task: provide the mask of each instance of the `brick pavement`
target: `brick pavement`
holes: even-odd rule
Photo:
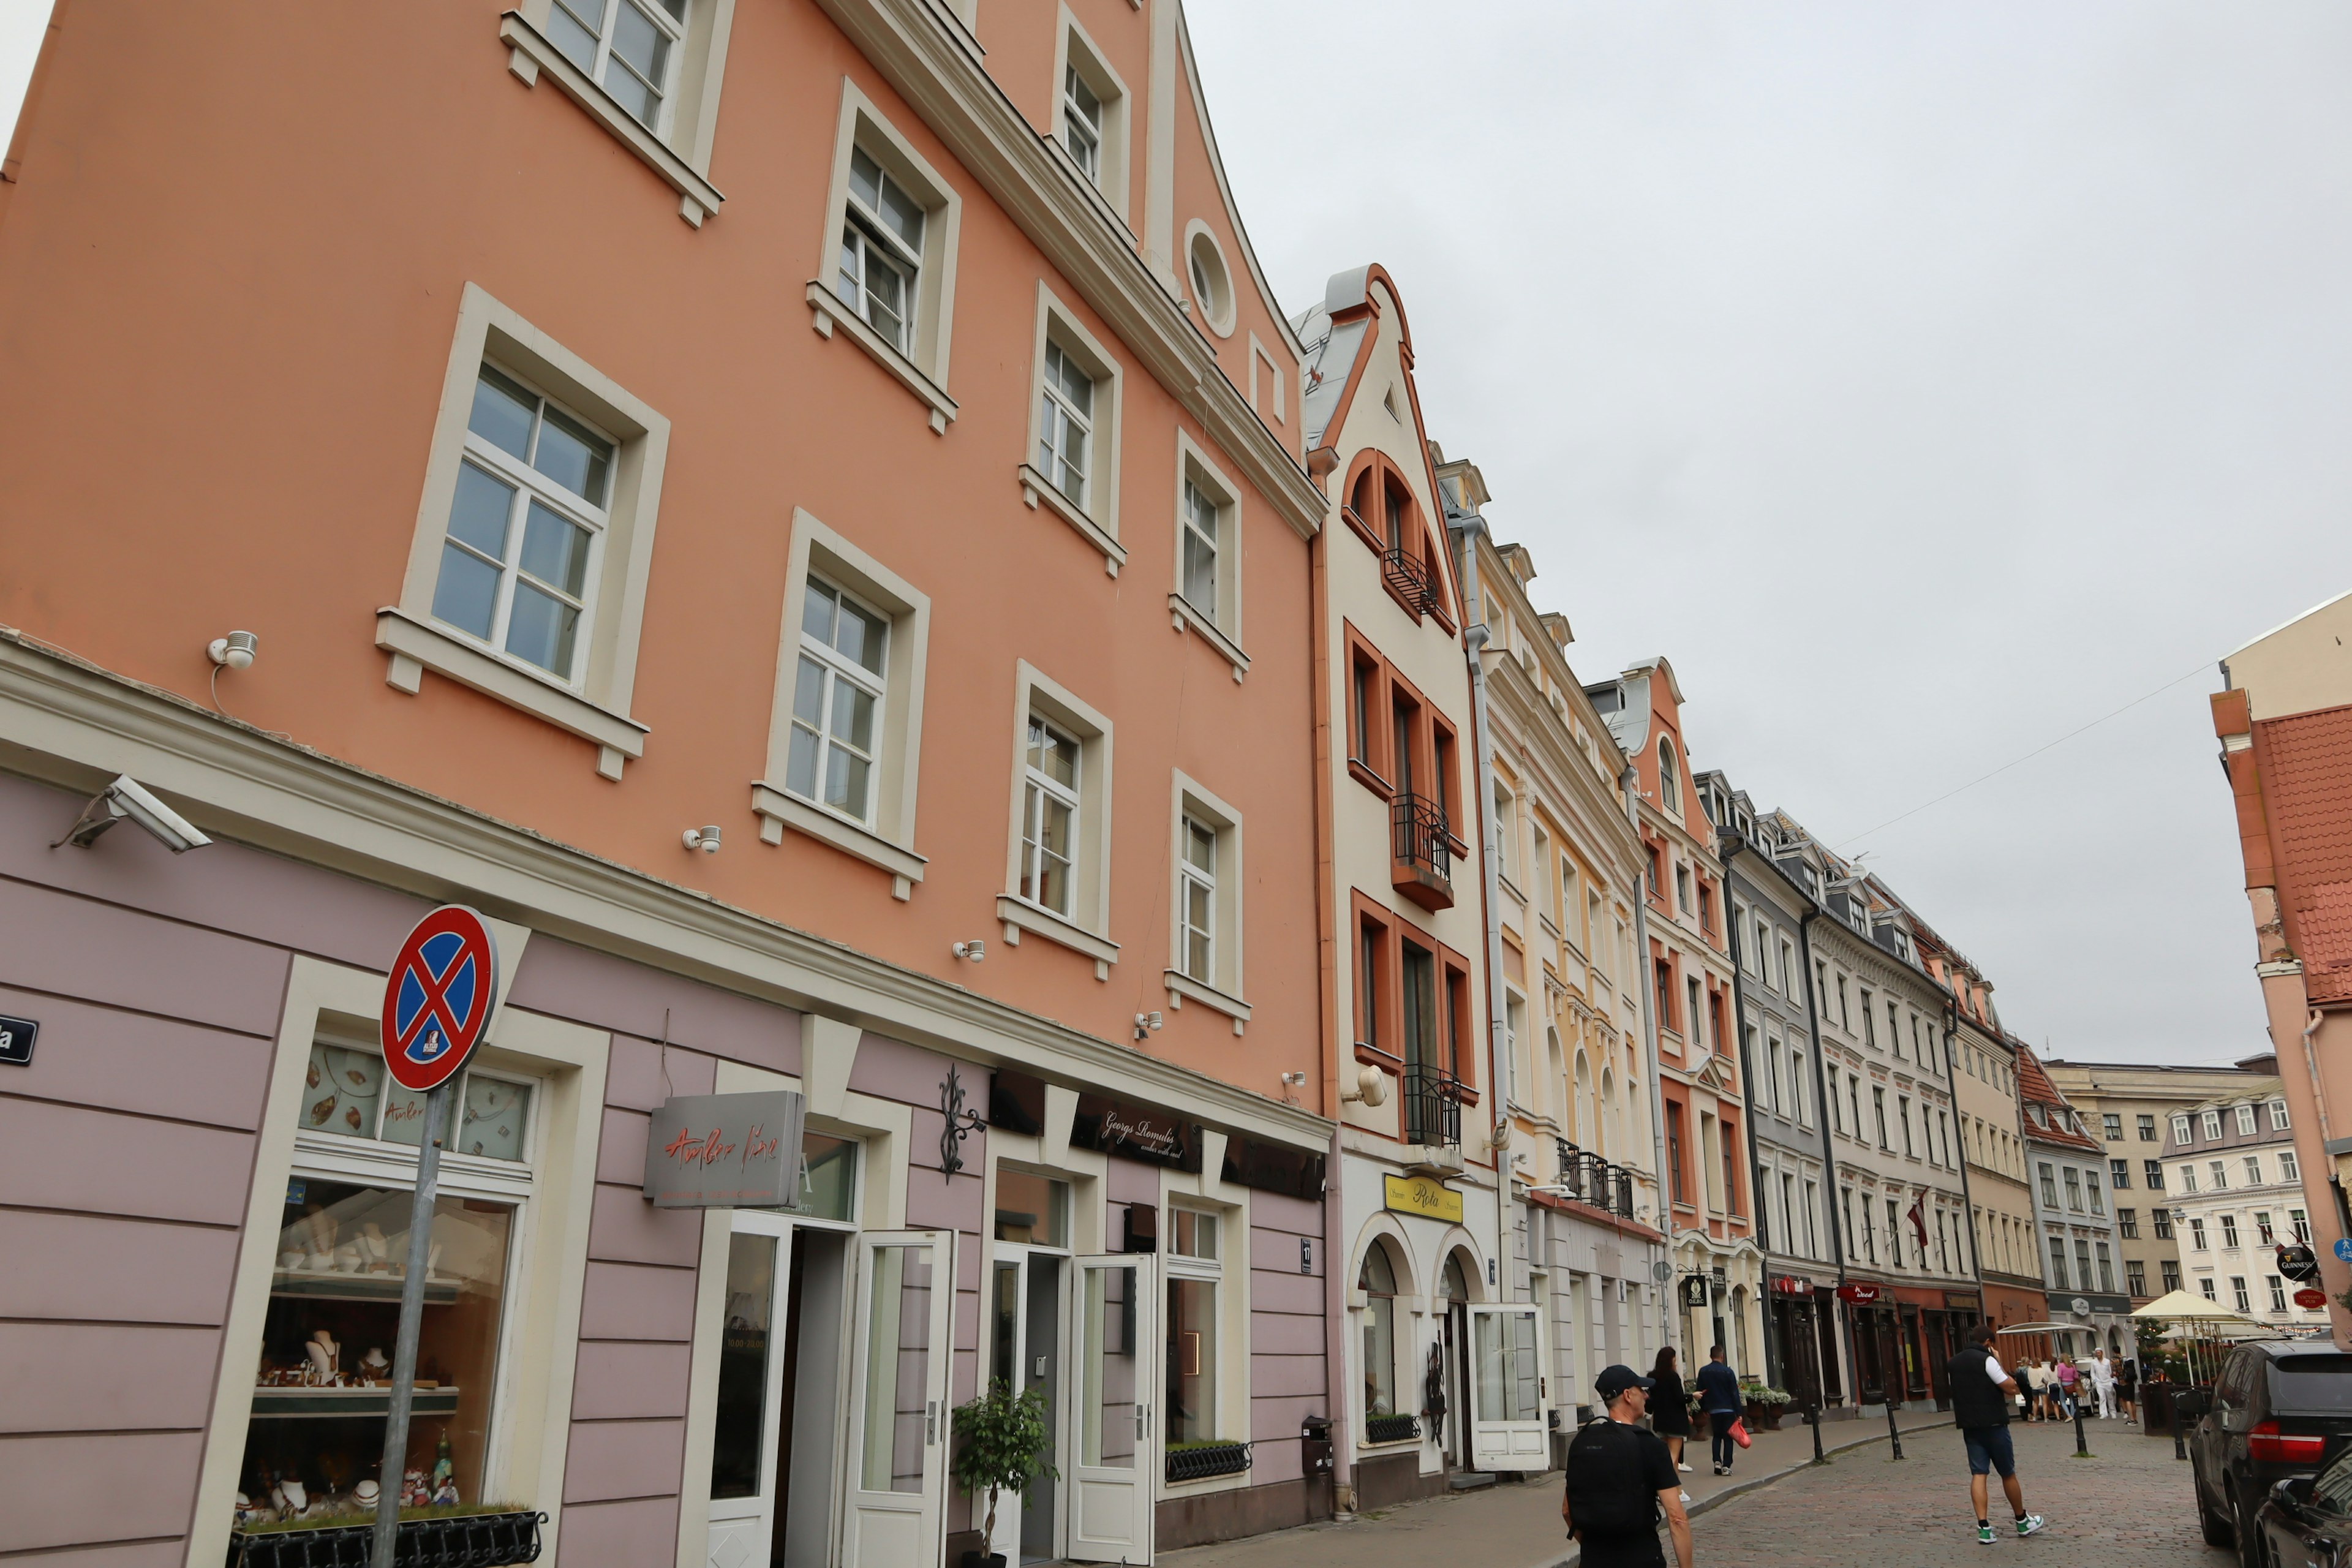
[[[2146,1437],[2123,1422],[2089,1422],[2084,1426],[2093,1458],[2075,1458],[2073,1427],[2023,1424],[2011,1427],[2028,1508],[2050,1521],[2042,1533],[2016,1540],[1995,1478],[1992,1518],[2004,1535],[1990,1551],[1975,1542],[1961,1439],[1949,1428],[1906,1439],[1906,1459],[1891,1462],[1884,1445],[1854,1451],[1737,1498],[1693,1521],[1697,1568],[1765,1563],[1776,1568],[1992,1568],[2033,1558],[2055,1568],[2219,1568],[2235,1559],[2203,1546],[2190,1505],[2188,1466],[2174,1459],[2171,1439]]]

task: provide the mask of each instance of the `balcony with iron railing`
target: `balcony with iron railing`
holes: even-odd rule
[[[1462,1106],[1465,1098],[1464,1086],[1454,1074],[1442,1068],[1420,1063],[1408,1063],[1400,1082],[1406,1143],[1419,1153],[1408,1157],[1408,1163],[1451,1173],[1461,1168]]]
[[[1557,1183],[1560,1196],[1603,1210],[1627,1221],[1634,1218],[1634,1173],[1563,1139],[1555,1139],[1559,1173]]]
[[[1451,879],[1452,837],[1448,816],[1439,802],[1406,790],[1392,794],[1391,806],[1392,834],[1392,887],[1423,908],[1433,910],[1449,909],[1455,900]]]
[[[1381,552],[1381,567],[1384,585],[1402,606],[1416,617],[1431,613],[1438,605],[1440,592],[1436,576],[1431,566],[1419,556],[1401,545],[1391,544]]]

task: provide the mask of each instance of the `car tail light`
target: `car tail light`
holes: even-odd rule
[[[2323,1435],[2282,1435],[2276,1420],[2264,1420],[2249,1431],[2249,1456],[2257,1462],[2309,1465],[2317,1465],[2326,1443]]]

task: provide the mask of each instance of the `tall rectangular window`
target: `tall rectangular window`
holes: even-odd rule
[[[1898,1096],[1898,1120],[1903,1138],[1904,1152],[1908,1156],[1916,1156],[1916,1152],[1913,1138],[1910,1113],[1911,1106],[1909,1096]]]
[[[2292,1184],[2299,1181],[2298,1166],[2293,1151],[2282,1150],[2277,1154],[2281,1183]]]
[[[1426,950],[1410,942],[1402,943],[1401,973],[1402,991],[1404,1045],[1403,1054],[1408,1072],[1437,1067],[1436,982],[1433,956]]]
[[[2118,1159],[2109,1161],[2111,1186],[2116,1191],[2127,1190],[2131,1184],[2129,1161]]]
[[[2074,1167],[2067,1167],[2062,1172],[2066,1196],[2066,1205],[2069,1210],[2078,1213],[2084,1212],[2084,1207],[2079,1173]]]
[[[835,281],[835,294],[892,347],[907,354],[913,351],[912,325],[922,262],[928,211],[861,146],[851,152],[848,189]]]
[[[1790,1055],[1790,1099],[1794,1118],[1800,1127],[1810,1127],[1811,1123],[1807,1079],[1808,1060],[1804,1052],[1791,1048]]]
[[[2059,1206],[2059,1198],[2055,1183],[2054,1167],[2047,1162],[2039,1163],[2038,1170],[2041,1197],[2044,1207],[2055,1211]]]
[[[2155,1238],[2161,1240],[2172,1240],[2174,1237],[2170,1210],[2159,1206],[2151,1209],[2151,1224]]]
[[[1884,1087],[1874,1085],[1873,1090],[1878,1144],[1881,1149],[1892,1152],[1892,1145],[1889,1139],[1885,1103],[1885,1090]]]
[[[2234,1118],[2238,1133],[2242,1136],[2252,1136],[2257,1131],[2257,1120],[2255,1109],[2250,1102],[2234,1107]]]
[[[1080,742],[1034,715],[1029,721],[1019,896],[1064,917],[1072,913],[1071,873],[1077,838],[1082,752]]]
[[[2116,1212],[2116,1233],[2122,1239],[2137,1239],[2138,1236],[2137,1208],[2118,1207]]]
[[[1218,562],[1220,544],[1220,508],[1188,476],[1183,485],[1183,527],[1182,594],[1186,601],[1215,622],[1218,609]]]
[[[2201,1114],[2200,1120],[2203,1136],[2207,1141],[2218,1141],[2222,1135],[2222,1124],[2221,1111],[2217,1109],[2207,1109]]]
[[[2192,1250],[2202,1251],[2210,1250],[2205,1222],[2201,1216],[2191,1216],[2189,1221],[2190,1235],[2190,1246]]]
[[[2053,1289],[2069,1289],[2065,1244],[2061,1237],[2053,1236],[2048,1237],[2050,1284]]]
[[[2144,1162],[2143,1174],[2147,1187],[2152,1191],[2163,1191],[2165,1186],[2162,1163],[2158,1161],[2151,1160]]]
[[[1183,973],[1204,984],[1217,984],[1216,952],[1217,833],[1188,815],[1182,820],[1183,862],[1181,870],[1180,907],[1181,924]]]
[[[1668,1142],[1668,1161],[1671,1200],[1677,1204],[1687,1204],[1684,1153],[1684,1111],[1680,1104],[1669,1104],[1666,1109],[1666,1128]]]
[[[2126,1259],[2126,1275],[2127,1293],[2136,1299],[2147,1296],[2145,1264],[2141,1259]]]
[[[1100,184],[1104,123],[1104,104],[1074,65],[1066,68],[1063,100],[1064,140],[1071,157],[1089,181]]]
[[[2271,1128],[2274,1131],[2288,1131],[2290,1126],[2287,1105],[2283,1100],[2276,1100],[2270,1102],[2269,1106]]]
[[[2208,1163],[2208,1166],[2211,1178],[2213,1191],[2226,1190],[2228,1184],[2228,1176],[2225,1161],[2215,1160]]]
[[[2219,1215],[2222,1245],[2227,1249],[2238,1249],[2240,1246],[2239,1229],[2236,1215],[2231,1213],[2225,1213]]]
[[[2158,1140],[2156,1117],[2152,1114],[2137,1114],[2136,1119],[2137,1138],[2143,1142],[2154,1142]]]
[[[2252,1310],[2245,1277],[2231,1277],[2231,1281],[2233,1306],[2238,1312],[2244,1313]]]
[[[568,684],[576,682],[609,507],[615,443],[510,375],[485,363],[478,372],[433,603],[434,617]]]
[[[1073,504],[1086,509],[1094,416],[1095,380],[1059,342],[1048,339],[1045,353],[1036,468]]]
[[[888,618],[865,607],[831,584],[813,575],[807,581],[793,703],[786,787],[790,793],[822,804],[862,824],[873,820],[877,738],[884,699]]]
[[[2263,1170],[2259,1156],[2251,1155],[2244,1157],[2243,1163],[2245,1177],[2249,1185],[2257,1186],[2263,1184]]]
[[[2095,1244],[2100,1290],[2111,1293],[2115,1290],[2113,1266],[2110,1247],[2108,1243],[2102,1241]]]
[[[637,121],[659,134],[665,130],[665,106],[672,91],[672,62],[684,37],[688,16],[688,0],[655,0],[649,5],[632,0],[552,0],[546,21],[549,38]]]

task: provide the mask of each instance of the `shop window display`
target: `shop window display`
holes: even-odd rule
[[[387,1080],[379,1052],[323,1043],[312,1047],[255,1375],[254,1396],[239,1482],[239,1519],[247,1524],[290,1519],[362,1521],[374,1511],[413,1209],[414,1151],[422,1134],[424,1099]],[[454,1096],[457,1127],[450,1140],[431,1226],[408,1454],[398,1485],[404,1506],[472,1506],[489,1502],[483,1486],[507,1292],[520,1203],[529,1195],[528,1140],[531,1085],[468,1071]]]
[[[1217,1402],[1218,1289],[1222,1277],[1219,1250],[1219,1216],[1179,1206],[1170,1212],[1166,1317],[1164,1436],[1170,1445],[1213,1441],[1219,1436]]]

